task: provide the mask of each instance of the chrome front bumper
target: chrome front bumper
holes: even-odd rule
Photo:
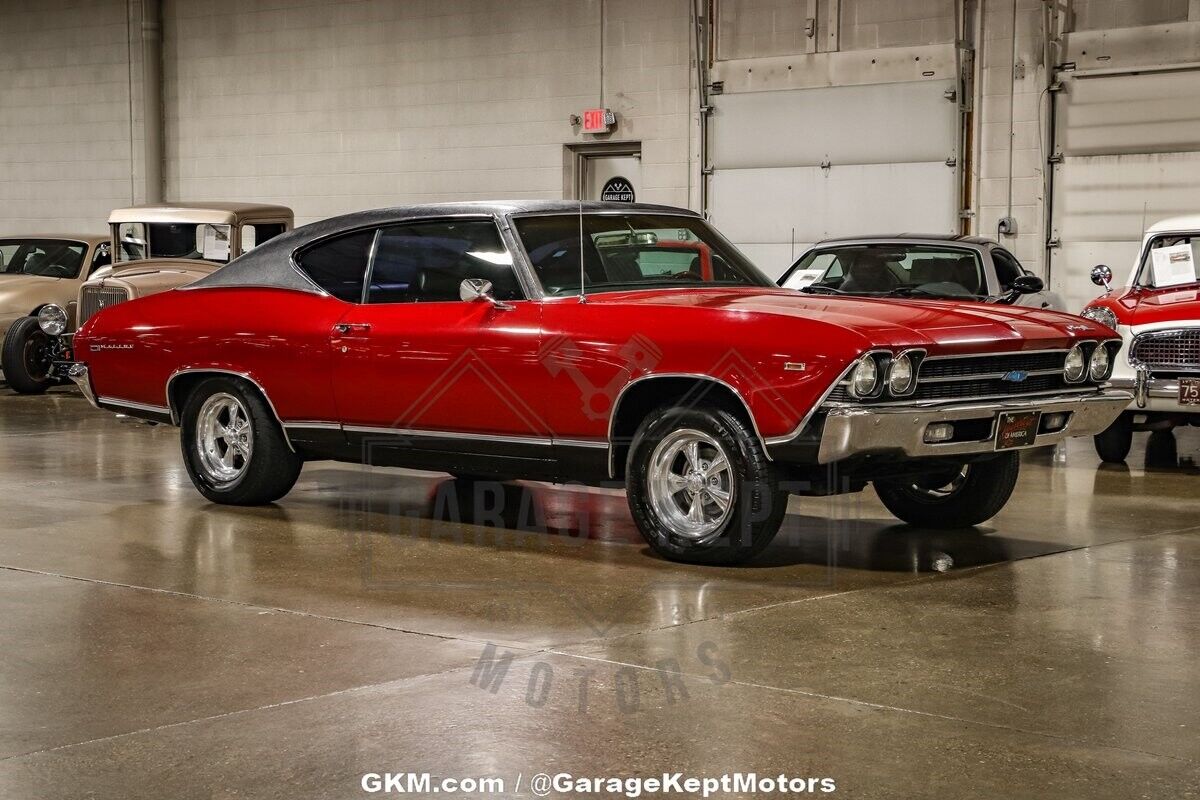
[[[836,407],[827,413],[818,451],[818,463],[826,464],[863,454],[900,454],[913,458],[985,453],[995,450],[995,420],[1001,412],[1041,411],[1045,414],[1068,411],[1070,416],[1065,427],[1058,431],[1038,434],[1028,448],[1053,444],[1067,437],[1093,435],[1107,428],[1133,399],[1131,392],[1110,388],[1086,395],[1061,395],[970,404],[885,406],[879,407]],[[991,418],[991,434],[985,440],[927,443],[924,439],[927,426],[934,423]]]
[[[1157,412],[1191,414],[1200,414],[1200,406],[1179,404],[1179,380],[1175,378],[1153,378],[1150,370],[1140,367],[1136,369],[1134,379],[1116,378],[1111,381],[1112,386],[1131,392],[1134,399],[1128,410],[1138,412]]]
[[[71,365],[68,371],[68,377],[77,385],[84,396],[93,407],[99,408],[94,390],[90,382],[89,370],[86,364],[82,363],[76,363]]]

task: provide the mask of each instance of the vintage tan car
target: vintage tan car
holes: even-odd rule
[[[47,337],[40,328],[36,317],[47,306],[63,309],[71,328],[77,315],[77,299],[82,283],[111,271],[111,240],[108,236],[89,234],[39,234],[0,238],[0,341],[4,342],[1,360],[6,379],[20,387],[29,387],[28,376],[48,373],[52,359]]]
[[[20,393],[39,393],[64,380],[72,359],[70,343],[73,331],[99,310],[118,303],[184,286],[204,277],[236,257],[293,227],[293,210],[281,205],[231,202],[184,202],[129,207],[114,210],[109,216],[110,236],[105,241],[113,261],[111,270],[93,273],[84,283],[73,285],[69,300],[49,301],[14,315],[11,335],[5,338],[2,367],[10,387]]]

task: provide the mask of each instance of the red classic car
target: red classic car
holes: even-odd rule
[[[1085,308],[1082,315],[1118,331],[1126,345],[1125,357],[1117,360],[1112,379],[1113,385],[1133,391],[1135,401],[1107,429],[1095,437],[1096,450],[1104,462],[1122,462],[1130,450],[1134,430],[1168,431],[1179,425],[1200,425],[1200,215],[1162,220],[1146,231],[1141,249],[1124,286],[1113,288],[1111,268],[1101,264],[1092,271],[1092,281],[1107,291]]]
[[[635,522],[655,552],[673,559],[714,564],[745,560],[764,548],[782,524],[788,492],[819,495],[861,490],[871,482],[888,509],[910,524],[967,527],[996,515],[1014,490],[1019,450],[1105,429],[1131,397],[1104,385],[1120,342],[1109,328],[1056,312],[958,302],[806,296],[774,285],[698,215],[674,208],[542,201],[419,206],[362,212],[305,226],[271,241],[188,287],[114,306],[94,316],[78,334],[73,377],[96,406],[180,427],[185,464],[198,491],[217,503],[262,504],[286,495],[306,460],[327,459],[439,470],[461,475],[592,483],[623,480]]]

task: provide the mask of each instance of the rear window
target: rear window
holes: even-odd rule
[[[362,302],[365,278],[370,251],[376,234],[375,228],[346,234],[322,241],[301,252],[297,258],[298,267],[315,283],[331,295],[348,302]]]

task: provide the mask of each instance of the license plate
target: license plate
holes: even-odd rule
[[[1182,405],[1200,405],[1200,379],[1194,378],[1181,378],[1179,382],[1179,387],[1178,402]]]
[[[995,449],[1000,450],[1026,446],[1034,444],[1040,420],[1041,412],[1020,412],[1002,413],[998,416]]]

